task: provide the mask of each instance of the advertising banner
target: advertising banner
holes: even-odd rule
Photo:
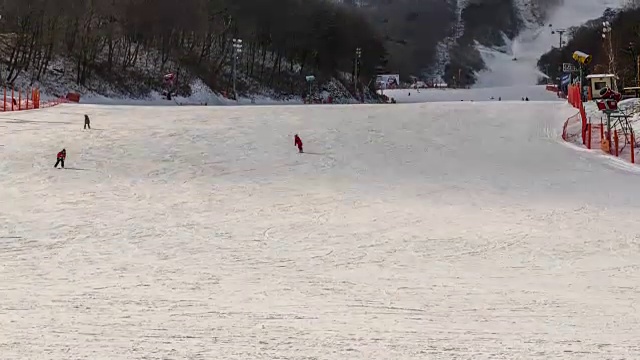
[[[376,88],[381,90],[390,89],[394,89],[398,88],[400,83],[400,79],[398,74],[384,74],[382,75],[378,75],[376,79]]]
[[[578,68],[573,64],[569,63],[563,63],[563,72],[567,73],[574,72],[578,72]]]

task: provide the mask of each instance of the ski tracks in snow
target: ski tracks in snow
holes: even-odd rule
[[[0,183],[0,261],[0,348],[4,358],[181,359],[368,359],[465,358],[590,359],[638,357],[637,275],[638,239],[636,183],[628,173],[576,156],[575,152],[552,141],[541,118],[554,118],[562,105],[509,103],[496,104],[455,103],[387,106],[180,108],[62,106],[37,113],[44,123],[5,123],[0,140],[3,144]],[[69,166],[91,171],[53,171],[50,156],[66,146]],[[82,114],[93,112],[103,132],[81,132]],[[298,155],[288,134],[298,131],[313,154]],[[75,117],[78,124],[55,123]],[[607,192],[596,191],[607,183]]]

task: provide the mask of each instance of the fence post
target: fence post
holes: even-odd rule
[[[7,112],[6,111],[6,106],[7,92],[6,85],[4,88],[4,98],[3,111]]]
[[[604,126],[603,119],[601,116],[600,127],[600,140],[601,142],[604,138]]]
[[[29,92],[27,91],[25,91],[26,101],[26,110],[29,110]]]
[[[591,149],[591,124],[587,124],[586,127],[586,138],[587,148],[590,149]]]
[[[12,86],[11,93],[11,111],[14,111],[14,101],[15,103],[14,94],[14,90]]]
[[[618,129],[614,130],[614,141],[615,149],[614,153],[617,158],[619,155],[619,139],[617,130]]]
[[[635,163],[635,138],[634,133],[632,128],[631,133],[631,163]]]
[[[21,89],[18,89],[19,98],[18,101],[18,109],[19,111],[22,110],[21,101]]]

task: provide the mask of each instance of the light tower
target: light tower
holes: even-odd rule
[[[236,102],[238,100],[236,88],[237,67],[237,63],[238,59],[242,52],[243,42],[242,44],[242,39],[236,38],[232,39],[233,50],[232,54],[233,58],[233,91]]]
[[[355,53],[355,59],[354,80],[354,94],[357,98],[358,92],[358,86],[359,66],[360,60],[362,56],[362,49],[359,47],[357,47]]]
[[[603,46],[605,46],[605,53],[607,53],[609,59],[608,70],[609,73],[615,74],[616,71],[615,66],[615,57],[612,46],[612,28],[610,22],[604,21],[602,24],[602,37],[604,41]]]

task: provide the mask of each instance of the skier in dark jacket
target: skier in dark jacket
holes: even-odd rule
[[[54,168],[57,168],[58,164],[60,164],[62,169],[63,167],[64,169],[64,162],[66,158],[66,149],[62,149],[57,155],[57,160],[54,166]]]
[[[84,117],[84,129],[91,129],[90,124],[90,120],[88,116],[88,115],[85,114]]]
[[[294,145],[298,147],[299,153],[303,153],[303,144],[298,134],[295,134],[294,139]]]

